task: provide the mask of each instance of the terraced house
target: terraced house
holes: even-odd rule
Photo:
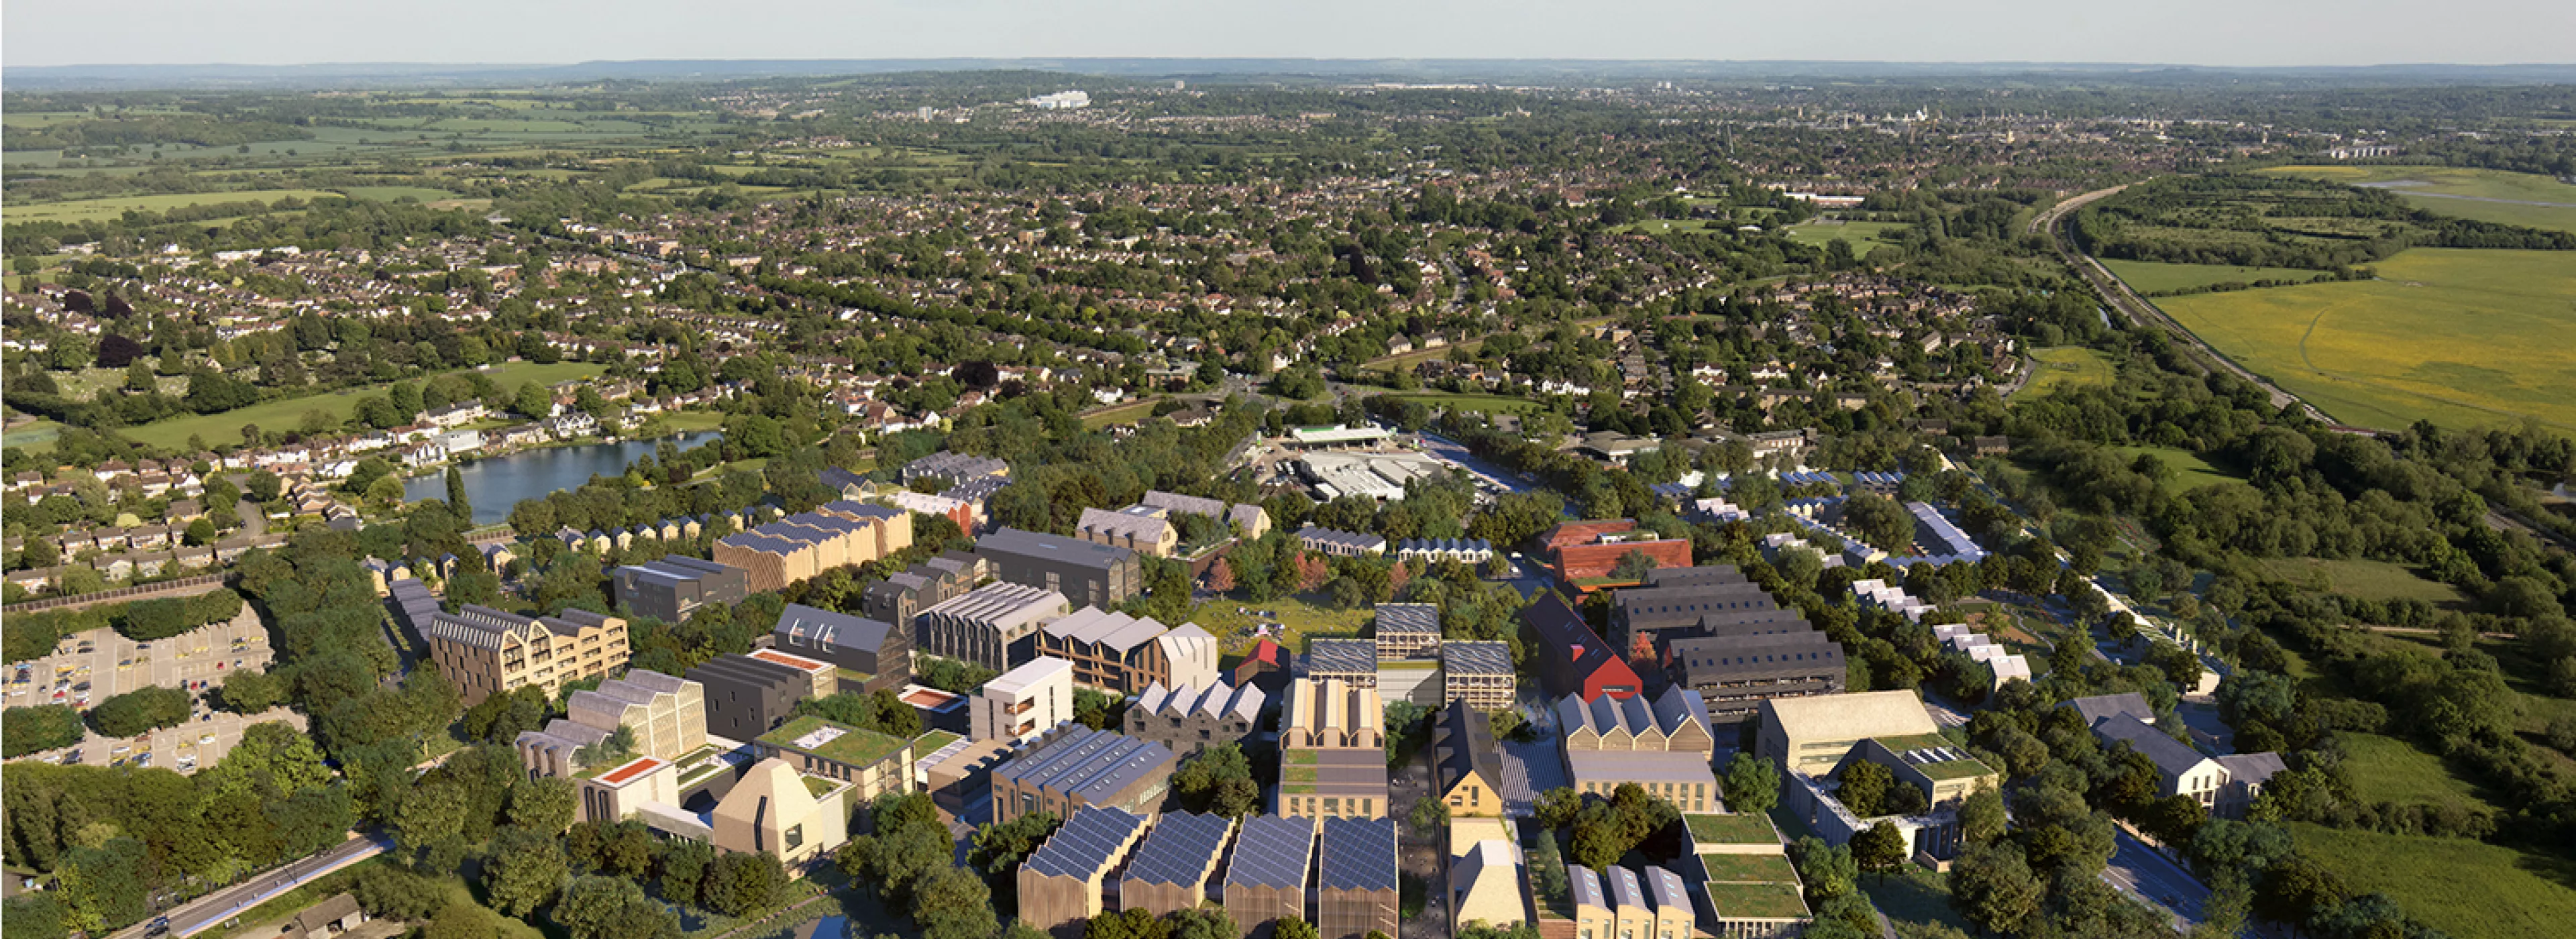
[[[745,570],[746,587],[753,592],[777,590],[835,567],[870,562],[910,546],[913,536],[909,512],[849,499],[825,504],[814,511],[788,516],[747,531],[722,538],[713,545],[713,561]]]
[[[565,682],[608,675],[625,667],[630,653],[626,620],[567,607],[554,617],[532,618],[470,603],[455,613],[432,614],[423,633],[431,648],[431,657],[458,688],[466,706],[528,686],[542,687],[549,696],[557,695]]]
[[[1175,687],[1184,685],[1209,686],[1216,681],[1219,652],[1216,639],[1192,623],[1168,628],[1150,618],[1139,618],[1118,612],[1087,607],[1047,624],[1038,631],[1038,653],[1066,660],[1075,666],[1075,683],[1123,694],[1140,693],[1153,684]]]

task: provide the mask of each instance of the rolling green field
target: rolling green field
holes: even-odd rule
[[[2324,272],[2289,268],[2248,267],[2221,265],[2188,264],[2102,259],[2102,263],[2134,290],[2150,296],[2230,282],[2251,283],[2264,280],[2310,281]]]
[[[2566,924],[2576,921],[2576,890],[2565,886],[2569,873],[2533,869],[2564,864],[2544,857],[2463,839],[2398,836],[2365,831],[2332,829],[2305,823],[2288,824],[2298,844],[2356,893],[2382,892],[2397,900],[2410,915],[2461,939],[2546,939],[2565,935]]]
[[[2544,175],[2453,167],[2365,166],[2282,166],[2265,172],[2343,183],[2387,188],[2418,208],[2456,217],[2562,231],[2576,231],[2576,187]]]
[[[269,203],[287,198],[312,199],[337,197],[339,193],[308,189],[146,195],[7,206],[7,212],[13,221],[31,221],[48,220],[70,222],[92,219],[116,218],[129,210],[163,211],[190,205],[207,205],[253,201]]]
[[[1792,241],[1820,248],[1835,240],[1848,241],[1855,255],[1865,257],[1871,249],[1886,242],[1880,238],[1883,234],[1902,230],[1910,226],[1898,223],[1855,221],[1813,221],[1787,228],[1786,233]]]
[[[1525,413],[1538,409],[1538,403],[1522,398],[1493,395],[1441,392],[1397,392],[1392,396],[1401,400],[1419,402],[1430,408],[1489,413]]]
[[[2126,459],[2133,460],[2139,455],[2152,454],[2174,471],[2174,475],[2160,483],[2169,492],[2183,492],[2209,485],[2233,484],[2244,485],[2242,478],[2210,464],[2193,452],[2179,448],[2142,446],[2112,447]]]
[[[2335,739],[2345,749],[2355,797],[2365,802],[2393,802],[2403,804],[2437,804],[2484,805],[2471,786],[2450,773],[2439,757],[2421,750],[2406,741],[2373,734],[2342,732]]]
[[[2456,587],[2420,576],[2407,567],[2391,563],[2365,560],[2335,560],[2311,558],[2276,558],[2260,562],[2271,574],[2295,584],[2316,585],[2320,589],[2371,600],[2414,599],[2447,606],[2466,606],[2467,598]]]
[[[2172,298],[2158,302],[2176,320],[2242,364],[2312,402],[2341,422],[2394,429],[2427,418],[2454,427],[2492,426],[2529,416],[2562,429],[2576,429],[2576,357],[2576,252],[2419,249],[2406,250],[2377,266],[2379,279]]]
[[[336,393],[269,402],[224,413],[174,418],[120,430],[121,434],[143,444],[173,450],[185,448],[191,436],[198,436],[211,445],[239,441],[242,426],[253,423],[267,430],[286,430],[298,427],[305,413],[318,409],[330,413],[335,420],[345,420],[362,397],[384,393],[389,386],[370,386]],[[513,361],[484,372],[506,391],[528,381],[550,384],[572,379],[598,376],[605,370],[599,365],[568,362],[549,365]]]
[[[352,198],[372,201],[391,202],[407,197],[424,203],[455,198],[458,194],[444,190],[414,186],[355,186],[340,190]]]
[[[2037,397],[2046,395],[2058,388],[2111,384],[2115,378],[2115,366],[2106,354],[2088,347],[2074,346],[2033,348],[2030,353],[2035,362],[2036,373],[2029,382],[2015,393],[2016,397],[2024,396]]]

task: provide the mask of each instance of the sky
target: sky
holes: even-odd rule
[[[2114,62],[2237,66],[2576,63],[2576,2],[2561,0],[1813,0],[1121,0],[422,0],[0,0],[0,64],[16,67],[83,64],[566,63],[601,60],[1138,57],[1795,60],[1930,62]]]

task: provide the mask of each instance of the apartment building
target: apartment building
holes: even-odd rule
[[[1715,745],[1706,711],[1696,693],[1675,686],[1650,703],[1642,696],[1623,699],[1605,696],[1588,699],[1570,695],[1557,702],[1556,713],[1568,778],[1575,791],[1608,795],[1624,784],[1635,784],[1687,813],[1712,812],[1720,806],[1718,789],[1711,767]]]
[[[752,653],[721,656],[688,671],[685,678],[703,685],[708,732],[731,740],[748,742],[782,725],[793,715],[795,702],[836,692],[837,670],[830,664],[770,649],[756,649]]]
[[[795,604],[785,606],[772,633],[774,647],[798,656],[828,662],[840,669],[844,680],[839,689],[864,693],[901,688],[912,677],[910,629],[892,623]]]
[[[608,675],[624,668],[630,654],[626,620],[567,607],[554,617],[527,617],[470,603],[455,613],[434,613],[423,631],[433,659],[458,689],[467,707],[526,686],[542,687],[550,696],[558,693],[565,682]]]
[[[978,741],[999,740],[1015,743],[1042,735],[1074,716],[1073,665],[1061,659],[1041,656],[986,683],[970,703],[971,738]]]
[[[975,554],[951,551],[918,563],[867,586],[863,593],[862,611],[867,617],[904,627],[908,630],[922,611],[967,593],[994,576],[991,562]]]
[[[731,605],[741,603],[747,595],[746,571],[729,565],[676,554],[654,561],[617,567],[610,573],[614,605],[636,614],[670,623],[680,623],[705,604]]]
[[[1272,795],[1272,813],[1316,817],[1383,818],[1388,810],[1389,779],[1384,752],[1384,707],[1376,689],[1356,687],[1337,680],[1293,680],[1280,722],[1281,782]]]
[[[1250,738],[1259,722],[1267,698],[1259,688],[1251,685],[1233,686],[1221,683],[1169,688],[1158,682],[1148,686],[1127,712],[1125,732],[1131,737],[1161,743],[1177,755],[1186,756],[1229,743],[1241,744]]]
[[[1013,528],[1004,526],[978,540],[975,552],[991,561],[1000,580],[1057,592],[1075,605],[1107,608],[1116,606],[1144,589],[1140,555],[1131,549]]]
[[[1193,623],[1169,628],[1154,620],[1087,606],[1044,625],[1037,633],[1037,652],[1074,663],[1076,683],[1121,694],[1139,693],[1152,684],[1208,686],[1216,681],[1219,652],[1215,638]]]
[[[1071,609],[1064,595],[1054,590],[1007,582],[986,585],[923,611],[914,621],[918,651],[974,663],[1001,672],[1037,654],[1036,636],[1042,624],[1067,615]]]
[[[1179,538],[1178,530],[1167,520],[1155,514],[1152,508],[1137,506],[1118,511],[1085,507],[1075,524],[1074,533],[1081,540],[1102,545],[1123,548],[1154,557],[1171,557],[1176,550]]]
[[[815,511],[795,514],[716,541],[712,551],[715,562],[743,569],[749,591],[774,591],[833,568],[876,560],[911,545],[913,537],[910,512],[851,500],[841,500],[818,507]]]

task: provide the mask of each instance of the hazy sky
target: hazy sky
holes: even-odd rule
[[[997,57],[1569,58],[1615,59],[2139,62],[2245,66],[2416,63],[2564,63],[2576,61],[2576,3],[2569,0],[1760,0],[1250,0],[487,0],[6,0],[0,3],[0,52],[6,65],[392,62],[565,63],[591,60]]]

